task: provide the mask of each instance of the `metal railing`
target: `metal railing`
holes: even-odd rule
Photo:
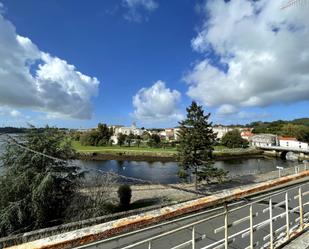
[[[301,164],[290,167],[285,168],[283,167],[278,166],[276,167],[278,171],[278,176],[279,178],[285,176],[295,174],[297,174],[301,172],[306,171],[309,169],[309,164],[306,160],[303,164]]]
[[[169,247],[164,246],[164,248],[178,249],[181,248],[190,248],[195,249],[200,248],[204,249],[217,248],[269,248],[273,249],[284,243],[297,233],[299,233],[309,226],[309,182],[281,191],[266,197],[262,197],[256,200],[241,206],[231,209],[227,202],[224,206],[224,212],[219,213],[163,233],[120,248],[124,249],[137,248],[149,248],[147,249],[162,248],[159,244],[169,240]]]

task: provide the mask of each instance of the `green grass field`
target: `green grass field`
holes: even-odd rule
[[[85,146],[81,145],[79,141],[73,141],[72,144],[74,148],[77,152],[125,152],[127,151],[132,152],[160,152],[165,153],[163,152],[172,153],[176,153],[176,148],[158,148],[142,147],[130,146],[132,147],[124,146],[121,147],[117,145],[111,146]]]
[[[176,148],[158,148],[142,147],[130,146],[132,147],[124,146],[121,147],[117,145],[111,146],[85,146],[81,145],[79,141],[73,141],[72,144],[75,150],[80,153],[98,153],[114,155],[119,155],[120,152],[127,155],[136,156],[142,156],[165,157],[173,157],[177,152]],[[224,146],[214,146],[214,156],[232,156],[245,155],[256,154],[259,152],[256,150],[251,148],[243,149],[240,148],[236,149],[230,149]]]

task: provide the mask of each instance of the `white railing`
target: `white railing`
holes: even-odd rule
[[[141,248],[149,248],[147,249],[159,248],[160,242],[165,241],[172,241],[171,249],[190,248],[195,249],[200,248],[204,249],[219,248],[236,248],[229,245],[242,243],[242,248],[276,248],[290,239],[292,234],[296,234],[302,231],[309,226],[309,182],[298,186],[289,188],[283,191],[279,191],[269,196],[260,198],[247,204],[230,209],[230,205],[224,204],[224,211],[214,215],[163,233],[120,248],[122,249]],[[190,231],[190,235],[184,240],[178,242],[173,239],[180,232],[187,232]],[[213,222],[218,226],[211,232],[207,232],[201,234],[201,230],[206,231],[208,226],[213,226]],[[196,230],[200,230],[198,234]]]

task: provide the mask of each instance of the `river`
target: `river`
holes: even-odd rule
[[[177,175],[179,168],[177,162],[151,162],[129,161],[123,161],[109,160],[107,161],[76,161],[76,163],[86,170],[94,171],[111,171],[125,176],[132,177],[163,183],[177,183],[181,181]],[[284,168],[299,164],[297,162],[289,161],[273,158],[252,158],[248,159],[233,159],[221,161],[216,161],[214,164],[215,167],[228,171],[230,176],[232,177],[244,175],[250,175],[269,172],[276,170],[276,166],[280,166]]]
[[[110,160],[102,161],[85,161],[77,160],[74,162],[83,169],[90,171],[111,171],[125,176],[132,177],[163,183],[178,183],[180,180],[177,174],[179,169],[177,162],[167,162],[125,161]],[[229,176],[234,177],[244,175],[250,175],[269,172],[275,170],[277,165],[285,168],[298,164],[298,162],[292,161],[286,161],[275,158],[251,158],[249,159],[233,159],[221,161],[215,161],[214,166],[218,168],[223,169],[229,172]],[[0,140],[0,156],[1,154],[1,147],[3,150],[3,144]],[[0,174],[4,172],[0,164]]]

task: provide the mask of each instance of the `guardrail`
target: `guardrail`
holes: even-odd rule
[[[278,192],[270,196],[265,197],[233,209],[230,209],[228,204],[224,204],[225,211],[217,214],[186,225],[123,247],[120,249],[143,248],[149,248],[147,249],[159,248],[160,241],[164,240],[173,241],[172,245],[168,248],[175,249],[186,248],[190,248],[194,249],[199,248],[205,249],[216,248],[223,248],[228,249],[234,242],[243,246],[235,248],[248,248],[252,249],[258,246],[260,248],[276,248],[300,233],[309,226],[309,182],[296,187],[293,187],[288,190]],[[177,237],[177,233],[188,232],[189,229],[191,236],[185,240],[177,242],[173,237]],[[197,233],[197,228],[200,232],[208,227],[213,226],[214,223],[219,225],[208,233]]]
[[[278,171],[278,176],[279,178],[285,176],[295,174],[297,174],[303,171],[307,171],[309,168],[309,163],[307,162],[305,162],[305,163],[286,168],[278,166],[276,167]]]
[[[301,231],[298,224],[302,223],[304,228],[308,226],[309,170],[300,173],[261,183],[225,191],[209,196],[200,198],[182,203],[109,222],[96,225],[57,235],[36,240],[11,247],[9,249],[24,249],[29,248],[33,249],[100,248],[104,249],[118,248],[148,248],[152,249],[173,248],[216,248],[224,248],[226,242],[230,248],[250,248],[249,239],[251,230],[253,230],[253,243],[260,246],[270,242],[270,233],[273,238],[273,244],[277,246],[277,233],[283,230],[284,215],[278,212],[287,209],[283,204],[286,192],[288,196],[289,224],[289,237],[293,237],[297,233]],[[272,233],[271,233],[269,219],[272,223]],[[250,212],[250,204],[252,204],[252,216]],[[235,247],[234,243],[243,243]],[[250,227],[251,215],[253,223]],[[301,196],[298,188],[301,188]],[[298,206],[301,200],[301,208]],[[168,241],[168,244],[161,244]],[[269,206],[273,208],[268,210]]]

